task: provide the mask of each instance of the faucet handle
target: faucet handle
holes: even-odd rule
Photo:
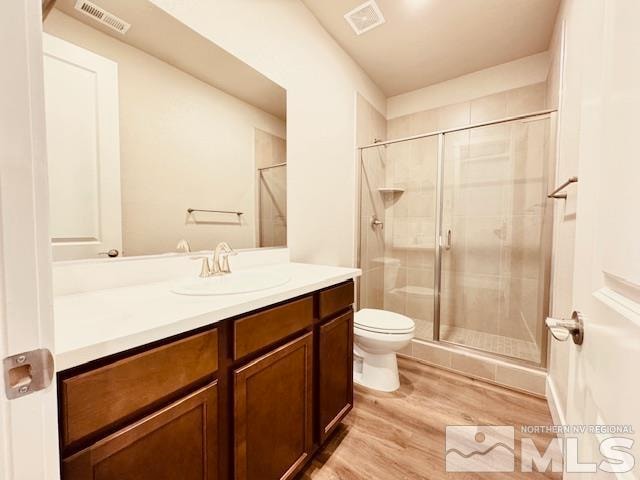
[[[222,253],[222,264],[220,268],[221,272],[226,273],[231,273],[231,271],[228,257],[237,255],[237,253],[235,250],[231,249],[230,251]]]
[[[197,256],[193,257],[189,257],[193,260],[202,260],[201,269],[199,276],[201,278],[206,278],[211,276],[212,274],[211,268],[210,266],[208,257],[204,256]]]
[[[178,252],[189,253],[191,252],[191,248],[189,242],[185,239],[181,239],[178,243],[176,247],[176,251]]]

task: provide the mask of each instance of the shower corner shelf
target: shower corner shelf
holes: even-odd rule
[[[393,294],[408,295],[422,297],[434,297],[434,289],[432,288],[412,285],[407,285],[403,287],[399,287],[392,289],[389,293]]]
[[[377,188],[378,192],[383,193],[397,194],[406,192],[405,191],[405,189],[400,187],[381,187]]]

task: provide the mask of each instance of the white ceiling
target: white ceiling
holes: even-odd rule
[[[376,0],[387,22],[357,37],[342,16],[366,0],[302,0],[323,26],[352,58],[363,68],[387,96],[397,95],[492,66],[544,51],[548,48],[560,0]]]
[[[56,8],[84,23],[102,32],[148,53],[223,91],[282,119],[286,118],[286,91],[281,87],[249,66],[188,27],[147,0],[92,0],[93,3],[118,16],[132,25],[129,31],[124,35],[114,31],[91,18],[79,12],[74,7],[76,0],[57,0]]]

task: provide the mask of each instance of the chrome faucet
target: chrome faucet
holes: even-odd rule
[[[232,255],[237,255],[237,252],[230,247],[228,243],[224,242],[220,242],[216,247],[214,251],[214,255],[212,260],[212,264],[211,275],[222,275],[226,274],[231,273],[228,257]],[[222,265],[220,262],[222,259]]]

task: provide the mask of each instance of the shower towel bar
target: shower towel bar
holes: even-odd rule
[[[230,214],[234,214],[238,216],[238,217],[244,214],[242,213],[244,212],[236,211],[215,210],[205,209],[196,209],[191,208],[187,209],[187,211],[190,215],[194,212],[206,212],[211,213]]]
[[[566,199],[568,194],[564,193],[560,194],[559,192],[572,183],[574,183],[578,182],[578,177],[574,176],[567,178],[569,179],[559,186],[553,191],[547,195],[548,198],[561,199]]]

